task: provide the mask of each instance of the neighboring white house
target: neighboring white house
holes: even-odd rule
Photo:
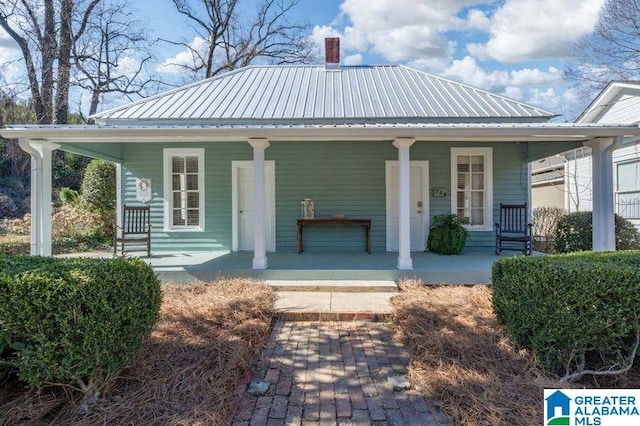
[[[640,139],[636,137],[624,138],[623,143],[613,149],[613,176],[614,186],[613,190],[616,212],[617,214],[630,220],[636,227],[640,228]],[[640,81],[613,81],[597,96],[576,121],[578,123],[640,123]],[[568,212],[583,211],[591,211],[593,198],[592,165],[591,149],[587,146],[565,153],[564,187],[565,207]]]

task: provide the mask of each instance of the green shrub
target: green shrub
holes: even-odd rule
[[[614,366],[618,368],[626,362],[640,327],[640,261],[640,252],[636,251],[598,253],[590,252],[534,257],[516,257],[500,260],[494,263],[492,274],[494,310],[499,321],[518,344],[533,349],[538,363],[552,373],[567,374],[584,369]]]
[[[554,246],[557,253],[563,253],[592,250],[592,212],[574,212],[563,216],[558,222]],[[616,250],[631,250],[640,249],[640,234],[633,224],[626,219],[621,217],[615,214]]]
[[[78,203],[80,195],[78,191],[71,189],[72,188],[62,187],[59,192],[59,197],[62,205],[74,205]]]
[[[147,339],[158,316],[161,298],[159,282],[149,265],[138,259],[65,259],[0,255],[0,332],[11,336],[12,342],[24,345],[23,349],[5,352],[2,364],[16,370],[20,379],[32,386],[38,387],[51,382],[79,385],[87,397],[100,390],[130,362],[142,342]]]
[[[86,168],[80,191],[80,204],[85,209],[103,214],[107,214],[115,210],[116,198],[116,179],[115,166],[107,161],[94,159],[90,162]]]
[[[458,216],[450,214],[443,214],[434,216],[427,240],[427,247],[429,251],[444,255],[457,254],[461,254],[465,246],[468,236],[468,232],[463,226],[461,221]]]

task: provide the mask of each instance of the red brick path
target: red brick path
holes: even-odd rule
[[[413,390],[394,390],[389,377],[400,378],[406,375],[409,358],[405,348],[393,338],[386,324],[369,322],[277,322],[261,357],[259,368],[251,381],[266,381],[269,385],[268,390],[261,396],[248,395],[243,387],[239,389],[238,410],[233,421],[233,425],[313,425],[317,424],[362,425],[444,425],[448,424],[438,409]]]

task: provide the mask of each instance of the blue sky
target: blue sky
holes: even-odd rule
[[[325,37],[338,35],[341,39],[341,61],[345,65],[399,63],[478,87],[541,107],[561,115],[560,120],[572,119],[584,103],[563,80],[563,73],[575,42],[593,29],[604,0],[301,0],[293,18],[310,23],[312,30],[312,39],[321,51]],[[172,0],[137,0],[129,3],[139,19],[145,21],[151,36],[197,44],[196,35],[185,18],[175,12]],[[165,64],[179,62],[185,56],[179,47],[164,44],[157,47],[158,61],[154,68],[165,80],[175,77],[176,69]],[[0,32],[0,60],[12,57],[4,36]],[[240,0],[250,12],[258,0]],[[119,101],[105,100],[101,109],[114,105]]]

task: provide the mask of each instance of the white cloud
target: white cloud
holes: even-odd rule
[[[392,62],[402,62],[428,58],[449,61],[454,52],[455,42],[447,39],[445,32],[453,28],[485,28],[487,19],[480,10],[469,11],[466,21],[459,18],[458,14],[462,8],[482,4],[491,4],[494,0],[344,0],[340,7],[343,18],[347,18],[351,23],[342,30],[326,26],[314,28],[312,37],[318,46],[323,46],[323,39],[327,36],[340,36],[342,48],[347,51],[352,50],[377,54]]]
[[[564,58],[569,54],[573,43],[586,34],[592,31],[597,20],[599,11],[605,0],[583,0],[578,2],[574,0],[508,0],[490,17],[490,40],[483,44],[472,43],[467,46],[469,53],[482,60],[490,58],[503,62],[517,62],[555,58]]]
[[[474,29],[489,32],[490,28],[491,21],[484,12],[477,9],[471,9],[468,13],[466,18],[465,27],[470,29]]]
[[[178,53],[173,57],[165,59],[163,62],[156,67],[156,72],[167,74],[184,74],[184,70],[179,65],[186,65],[193,66],[194,62],[197,63],[198,60],[192,51],[199,52],[203,55],[206,51],[208,46],[207,41],[200,37],[195,37],[189,44],[190,49],[187,49]]]
[[[486,90],[554,112],[564,112],[572,101],[570,94],[564,88],[562,77],[562,71],[552,66],[545,70],[537,68],[527,68],[511,70],[500,70],[488,71],[482,68],[474,58],[469,55],[459,60],[454,60],[451,65],[442,71],[441,75],[466,84]]]
[[[345,56],[343,60],[342,61],[343,64],[348,66],[351,65],[361,65],[363,61],[363,57],[360,53],[352,55]]]

